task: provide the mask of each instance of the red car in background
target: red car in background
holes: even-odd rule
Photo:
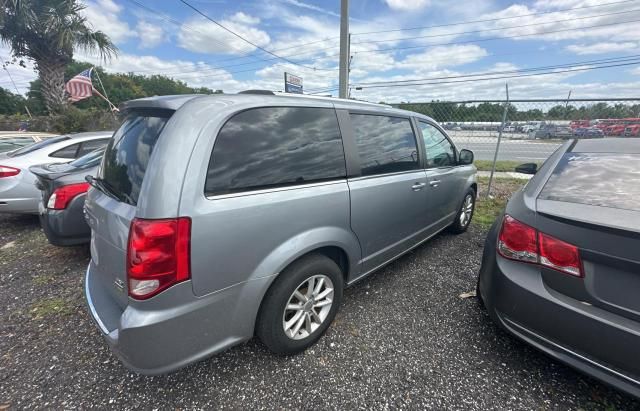
[[[633,124],[626,127],[624,132],[624,136],[629,137],[639,137],[640,135],[640,123],[636,124]]]

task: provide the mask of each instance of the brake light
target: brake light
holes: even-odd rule
[[[79,183],[77,184],[73,184],[67,185],[57,188],[49,198],[47,204],[47,208],[52,209],[58,210],[65,209],[73,199],[79,195],[87,192],[90,186],[88,183]]]
[[[571,275],[579,277],[583,277],[582,266],[577,247],[543,233],[539,233],[538,238],[540,249],[540,264]]]
[[[538,248],[535,229],[515,219],[508,215],[505,215],[499,236],[498,247],[498,252],[503,256],[510,259],[534,263],[538,263]]]
[[[127,262],[127,273],[129,289],[129,294],[132,298],[141,300],[149,298],[174,285],[190,278],[190,253],[191,219],[186,216],[173,219],[134,219],[131,224],[128,243]]]
[[[0,178],[9,177],[15,176],[19,174],[21,170],[17,168],[6,166],[4,166],[0,165]]]
[[[505,215],[498,239],[497,251],[502,256],[509,259],[542,265],[567,274],[579,277],[584,277],[578,247],[538,231],[532,227],[521,222],[508,215]]]

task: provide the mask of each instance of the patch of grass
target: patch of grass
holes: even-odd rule
[[[526,162],[521,161],[512,161],[502,160],[496,162],[496,171],[501,172],[511,172],[515,171],[515,167]],[[475,160],[474,164],[479,171],[491,171],[492,167],[493,161],[487,160]],[[542,163],[537,162],[538,166]]]
[[[31,307],[30,312],[33,319],[41,319],[54,316],[63,316],[71,314],[73,311],[74,306],[71,300],[61,298],[50,298],[35,302]]]
[[[478,225],[484,228],[488,228],[492,225],[496,218],[505,207],[511,196],[525,184],[526,180],[510,178],[494,178],[492,185],[492,197],[487,199],[486,195],[489,177],[478,177],[479,195],[476,204],[473,220],[474,224]]]

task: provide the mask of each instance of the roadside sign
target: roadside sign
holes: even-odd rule
[[[285,88],[285,92],[290,93],[294,93],[303,94],[303,81],[301,77],[296,76],[286,72],[284,74]]]

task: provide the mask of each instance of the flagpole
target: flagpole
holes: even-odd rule
[[[115,107],[117,110],[116,106],[111,103],[108,97],[108,95],[99,75],[98,70],[93,67],[91,71],[95,71],[96,75],[97,78],[103,90],[104,94],[104,96],[103,96],[94,88],[93,88],[96,93],[106,101],[107,101],[110,106],[110,110],[115,120],[116,116],[113,110]]]

